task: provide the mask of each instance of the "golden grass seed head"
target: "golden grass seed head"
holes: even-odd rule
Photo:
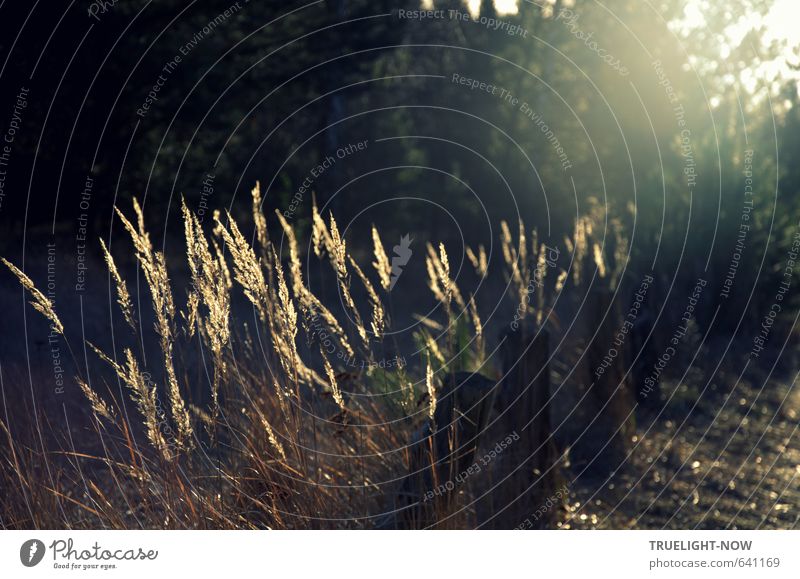
[[[379,276],[381,286],[384,290],[388,290],[391,285],[391,272],[392,268],[390,262],[380,238],[379,233],[376,227],[372,225],[373,252],[375,260],[372,264]]]

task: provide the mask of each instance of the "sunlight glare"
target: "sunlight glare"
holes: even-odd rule
[[[494,5],[498,15],[511,14],[516,14],[518,11],[517,4],[517,0],[494,0]],[[468,0],[468,8],[471,14],[475,16],[479,14],[480,8],[481,0]]]

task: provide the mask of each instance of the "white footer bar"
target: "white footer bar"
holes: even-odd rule
[[[158,577],[202,578],[265,577],[385,578],[446,577],[492,579],[511,577],[579,577],[594,573],[617,578],[668,577],[749,577],[760,578],[800,577],[800,531],[493,531],[415,531],[391,532],[334,531],[0,531],[0,577],[16,578],[63,577],[153,578]]]

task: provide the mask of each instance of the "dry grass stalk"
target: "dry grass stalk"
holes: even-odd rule
[[[266,301],[267,311],[267,319],[274,348],[284,371],[295,383],[297,396],[299,397],[299,382],[312,383],[320,383],[321,379],[302,360],[297,349],[296,341],[297,329],[297,311],[291,298],[280,261],[272,244],[271,249],[272,275],[273,279],[270,288],[269,295]]]
[[[445,303],[446,299],[444,290],[441,286],[440,279],[435,263],[435,252],[432,252],[429,248],[429,254],[426,258],[426,267],[428,275],[429,287],[436,299],[441,303]]]
[[[287,375],[302,379],[306,378],[305,368],[301,366],[299,355],[296,346],[297,320],[297,313],[288,291],[282,267],[273,247],[273,261],[276,279],[278,284],[276,305],[269,316],[270,323],[273,335],[273,342],[283,368]]]
[[[226,373],[226,365],[223,358],[223,350],[229,343],[230,338],[229,319],[230,312],[229,277],[224,257],[216,244],[213,245],[216,253],[212,254],[199,221],[188,209],[184,201],[182,207],[187,247],[187,255],[192,281],[192,294],[198,295],[205,308],[205,316],[197,315],[197,300],[190,297],[190,303],[195,310],[194,316],[203,329],[202,333],[212,353],[214,364],[214,375],[212,386],[213,417],[216,418],[218,411],[218,394],[220,383]]]
[[[470,317],[472,321],[475,334],[476,348],[479,364],[483,362],[484,354],[483,331],[483,326],[479,314],[474,296],[475,295],[470,295],[469,306]]]
[[[132,205],[137,216],[138,231],[116,207],[115,210],[132,239],[137,257],[151,292],[153,306],[156,316],[156,330],[159,336],[167,380],[171,414],[178,431],[176,442],[179,447],[191,447],[193,431],[188,411],[181,395],[173,363],[173,332],[172,328],[175,314],[175,309],[166,268],[164,255],[159,252],[154,252],[144,225],[143,213],[135,198]]]
[[[149,388],[144,379],[144,375],[140,370],[138,363],[129,348],[124,349],[125,359],[125,366],[121,365],[109,357],[93,344],[87,344],[94,350],[96,354],[113,368],[119,378],[132,391],[132,396],[143,419],[146,429],[146,435],[151,444],[159,451],[164,459],[170,461],[173,457],[168,445],[159,428],[157,395],[155,385]]]
[[[516,251],[511,233],[507,223],[504,219],[501,223],[501,247],[504,259],[507,265],[512,268],[512,272],[519,269],[517,252]]]
[[[515,244],[508,225],[505,221],[501,221],[501,244],[503,256],[509,271],[509,277],[516,289],[518,304],[517,310],[523,319],[531,311],[531,294],[530,285],[533,281],[534,272],[531,268],[528,257],[527,246],[524,224],[520,218],[518,225],[519,229],[519,242]],[[532,240],[532,249],[536,249],[538,244],[536,232],[534,230]]]
[[[212,244],[214,249],[218,264],[220,273],[225,287],[229,290],[233,288],[232,278],[226,261],[223,254],[222,250],[219,245],[215,240],[212,240]]]
[[[543,243],[539,248],[536,269],[536,316],[537,324],[541,325],[543,318],[545,304],[544,291],[544,285],[548,268],[546,254],[546,247]]]
[[[317,207],[315,198],[313,198],[312,205],[312,243],[315,254],[318,258],[321,258],[325,250],[331,247],[332,243],[328,229]]]
[[[527,249],[527,243],[524,225],[520,217],[518,224],[518,259],[520,266],[521,274],[524,280],[530,279],[529,263]],[[526,285],[526,291],[527,289],[527,283]]]
[[[404,371],[401,369],[397,371],[400,373],[401,395],[401,405],[405,416],[407,417],[411,415],[415,412],[417,403],[417,393],[413,383],[407,379]]]
[[[450,269],[449,260],[443,243],[440,243],[439,248],[439,258],[440,280],[445,292],[446,301],[449,302],[453,292],[450,274]]]
[[[283,414],[284,418],[288,417],[288,407],[286,401],[291,397],[291,393],[281,386],[277,380],[273,380],[273,387],[275,391],[279,406]]]
[[[533,273],[530,266],[527,249],[527,243],[524,224],[520,218],[518,224],[518,246],[516,252],[518,264],[518,279],[517,279],[520,310],[527,312],[531,307],[530,283],[533,281]]]
[[[136,325],[133,316],[133,308],[132,301],[125,282],[119,273],[114,260],[107,248],[104,241],[100,238],[100,242],[104,257],[106,263],[113,280],[114,280],[117,293],[117,301],[123,314],[124,318],[130,327],[135,331]]]
[[[330,242],[329,251],[331,255],[331,260],[338,276],[342,279],[347,279],[348,275],[347,270],[347,260],[346,243],[339,233],[337,224],[333,215],[334,214],[330,214],[330,223],[329,227],[330,237]]]
[[[187,300],[187,304],[186,313],[181,312],[181,314],[185,321],[185,331],[189,338],[193,337],[197,325],[198,311],[200,303],[200,299],[199,294],[195,291],[190,291]]]
[[[427,252],[426,261],[426,265],[429,281],[429,287],[436,298],[448,308],[449,308],[451,301],[455,301],[460,308],[464,309],[466,305],[460,292],[455,282],[450,278],[450,269],[449,260],[444,245],[440,242],[438,254],[429,242],[426,246]]]
[[[22,285],[31,295],[33,300],[29,302],[34,308],[37,311],[51,322],[53,330],[60,334],[64,335],[64,328],[55,311],[53,303],[37,289],[30,278],[15,266],[4,258],[0,258],[0,261],[8,267],[14,275],[18,278]]]
[[[574,241],[567,246],[570,251],[573,252],[573,282],[577,285],[581,283],[583,261],[588,252],[588,245],[587,234],[590,227],[586,218],[579,218],[576,222],[574,234]]]
[[[195,405],[190,405],[189,407],[190,411],[198,421],[204,425],[209,432],[213,431],[214,423],[211,416],[203,409]]]
[[[370,347],[369,338],[361,317],[350,292],[348,271],[347,270],[347,260],[346,243],[339,233],[337,225],[333,215],[331,215],[327,250],[330,257],[331,264],[337,275],[337,280],[344,303],[353,316],[353,320],[357,331],[365,347],[368,351]]]
[[[386,325],[385,311],[383,305],[372,284],[352,257],[348,255],[351,265],[362,282],[366,290],[372,309],[371,330],[377,339],[381,338],[385,329]]]
[[[616,288],[627,264],[629,245],[628,239],[624,236],[623,231],[624,231],[622,222],[616,217],[611,220],[611,228],[614,232],[615,237],[614,266],[610,281],[610,287]]]
[[[354,351],[350,343],[346,334],[336,318],[328,308],[324,306],[318,298],[310,291],[304,292],[304,306],[307,306],[308,317],[310,321],[309,326],[315,320],[319,319],[323,320],[330,331],[337,339],[340,345],[349,357],[354,356]]]
[[[372,227],[372,235],[375,260],[372,264],[379,276],[381,286],[384,290],[388,291],[391,285],[391,264],[380,238],[378,231],[374,225]]]
[[[270,243],[268,234],[266,218],[262,209],[262,200],[260,184],[257,180],[255,187],[251,190],[252,200],[252,213],[258,242],[263,255],[268,255]]]
[[[276,210],[276,215],[287,239],[290,251],[290,274],[292,281],[293,292],[299,300],[303,294],[305,287],[303,280],[302,267],[300,260],[297,240],[293,229],[283,216],[280,211]]]
[[[446,359],[437,342],[429,332],[423,330],[423,335],[428,353],[433,355],[436,360],[443,366],[446,364]]]
[[[254,306],[262,321],[266,321],[269,314],[269,293],[267,283],[260,263],[255,253],[244,237],[233,219],[228,215],[229,230],[222,225],[217,214],[214,218],[218,225],[216,232],[221,236],[232,256],[234,268],[234,276],[236,280],[242,287],[245,295]]]
[[[477,275],[482,278],[487,275],[488,267],[488,262],[484,246],[481,243],[478,247],[478,255],[470,247],[466,247],[466,255],[475,270]]]
[[[595,243],[593,245],[593,258],[595,262],[600,278],[605,278],[607,271],[603,253],[601,248],[599,244]]]
[[[334,400],[341,410],[345,411],[346,409],[343,397],[337,381],[335,373],[325,353],[321,349],[321,353],[325,370]]]
[[[184,202],[183,209],[187,247],[187,256],[192,280],[193,292],[197,293],[206,309],[206,315],[199,320],[206,328],[209,336],[211,351],[218,355],[230,339],[229,320],[230,309],[229,294],[229,276],[224,258],[218,246],[214,244],[214,254],[212,254],[197,217],[191,214]]]
[[[353,356],[354,352],[344,331],[336,318],[304,284],[301,265],[296,237],[292,228],[280,212],[276,212],[280,223],[287,237],[290,250],[290,275],[292,282],[292,289],[295,297],[298,301],[303,318],[303,324],[307,335],[311,336],[315,330],[314,326],[321,319],[336,338],[349,357]]]
[[[131,389],[134,394],[134,399],[145,421],[148,439],[155,448],[159,450],[166,460],[171,460],[172,456],[166,441],[159,428],[157,405],[156,385],[148,388],[137,362],[130,349],[125,349],[126,363],[125,371],[120,377]]]
[[[554,290],[556,294],[560,293],[563,289],[565,283],[569,273],[565,270],[561,270],[557,278],[554,286]]]
[[[78,385],[88,400],[95,414],[101,416],[110,422],[114,422],[115,418],[113,409],[107,405],[91,387],[83,380],[79,377],[76,376],[75,379]]]
[[[435,320],[424,316],[419,314],[414,314],[413,317],[414,319],[427,328],[431,330],[437,332],[441,332],[445,330],[444,326]]]
[[[435,391],[433,371],[430,362],[429,358],[426,365],[426,387],[429,397],[429,416],[432,421],[434,419],[437,403],[436,391]]]
[[[278,453],[285,462],[287,460],[287,456],[283,446],[280,441],[277,437],[272,427],[263,414],[259,413],[262,424],[267,433],[268,440],[273,447]]]

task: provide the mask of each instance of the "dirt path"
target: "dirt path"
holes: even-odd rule
[[[711,387],[702,397],[679,387],[661,419],[655,422],[656,412],[645,412],[637,427],[637,441],[624,467],[606,481],[573,481],[571,503],[565,526],[572,528],[716,529],[721,528],[800,528],[800,386],[791,387],[790,379],[752,383],[734,376],[723,376],[719,382],[733,385],[729,394],[719,394]],[[688,400],[699,400],[696,406]]]

